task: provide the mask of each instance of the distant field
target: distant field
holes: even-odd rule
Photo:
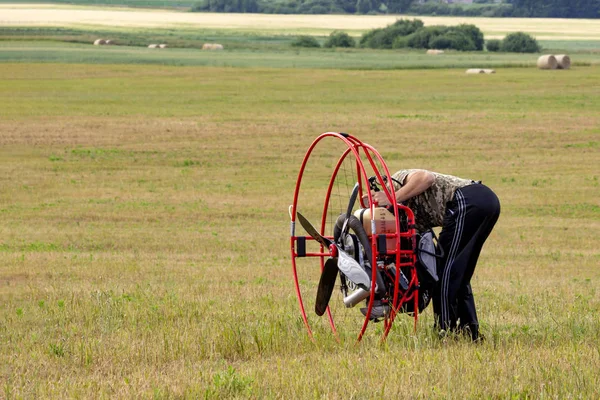
[[[288,34],[306,33],[318,35],[328,34],[334,30],[344,30],[358,36],[367,30],[388,25],[402,16],[313,15],[220,14],[208,13],[195,13],[160,10],[118,9],[87,9],[82,7],[9,5],[0,5],[0,26],[100,26],[123,27],[175,27],[229,29],[254,32]],[[449,25],[468,23],[477,25],[488,38],[502,37],[508,33],[516,31],[524,31],[532,34],[542,40],[600,40],[600,20],[523,19],[511,18],[426,17],[408,17],[422,19],[426,25],[442,24]]]
[[[395,69],[488,67],[493,68],[534,66],[538,55],[478,52],[468,53],[450,51],[440,57],[425,56],[424,51],[352,49],[294,49],[291,44],[298,34],[312,34],[323,44],[331,31],[322,27],[353,27],[349,31],[358,36],[366,28],[392,22],[394,17],[368,16],[289,16],[222,14],[194,14],[159,10],[145,11],[123,9],[112,10],[47,6],[41,8],[4,6],[0,28],[0,62],[120,63],[202,66],[367,69]],[[593,21],[572,21],[551,39],[539,41],[546,52],[572,54],[574,67],[600,63],[600,40],[581,39],[600,26]],[[456,19],[432,18],[429,23],[457,23],[461,22],[488,23],[505,32],[513,28],[542,29],[543,20]],[[225,46],[225,52],[199,52],[203,44],[217,42]],[[118,46],[102,47],[90,46],[98,38],[113,39]],[[171,48],[166,51],[153,51],[145,48],[152,43],[167,43]],[[582,38],[572,39],[578,33]],[[108,21],[115,26],[104,25]]]
[[[228,14],[179,12],[175,11],[57,5],[0,5],[0,61],[13,62],[121,63],[203,66],[368,69],[464,68],[473,67],[488,67],[492,68],[534,66],[538,55],[515,54],[447,52],[443,57],[427,57],[420,51],[375,51],[367,49],[332,50],[328,49],[293,49],[290,44],[300,34],[314,35],[321,44],[334,29],[344,30],[357,37],[369,29],[384,26],[396,20],[398,16]],[[546,52],[573,54],[574,67],[600,63],[600,20],[561,20],[422,17],[426,24],[447,24],[474,23],[482,29],[487,39],[501,37],[510,32],[520,30],[534,34]],[[226,51],[219,53],[195,52],[203,43],[223,43]],[[119,46],[98,48],[90,45],[98,38],[112,39]],[[152,43],[166,43],[171,47],[167,52],[153,52],[143,49]]]

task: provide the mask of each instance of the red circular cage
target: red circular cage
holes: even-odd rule
[[[324,313],[333,334],[339,338],[341,324],[345,330],[357,329],[356,325],[361,326],[356,341],[362,340],[370,321],[377,320],[383,321],[382,340],[386,339],[398,312],[412,313],[416,326],[419,310],[419,280],[415,269],[416,257],[416,235],[413,210],[396,202],[390,172],[380,153],[373,147],[348,134],[327,131],[316,138],[306,152],[299,171],[295,189],[293,203],[290,207],[291,227],[290,245],[294,282],[303,321],[310,337],[314,338],[315,326],[321,326],[318,317],[307,313],[307,309],[314,303],[316,313]],[[378,188],[383,191],[392,207],[388,209],[394,217],[387,222],[393,229],[379,233],[376,216],[380,208],[374,203],[371,191]],[[325,304],[319,296],[313,303],[312,298],[317,287],[329,287],[321,282],[328,280],[332,289],[338,270],[344,307],[338,302],[328,300]],[[366,307],[361,308],[362,316],[345,303],[353,303],[349,296],[356,296],[362,287],[364,292]],[[361,266],[369,280],[369,287],[365,288],[367,280],[363,278],[362,286],[350,280],[363,273],[356,270],[356,265]],[[319,224],[315,229],[302,214],[310,211]],[[356,223],[355,214],[360,216],[365,229]],[[354,270],[347,274],[348,263]],[[356,261],[348,262],[348,255]],[[302,227],[295,226],[298,219]],[[350,289],[356,290],[348,296]],[[363,219],[363,214],[371,216]],[[356,201],[359,208],[355,210]]]

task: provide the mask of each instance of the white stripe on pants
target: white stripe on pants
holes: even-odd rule
[[[458,189],[455,193],[455,195],[458,207],[458,214],[456,217],[456,224],[451,247],[442,275],[443,277],[441,289],[441,314],[440,329],[449,329],[450,317],[448,300],[448,293],[449,281],[451,273],[451,268],[456,256],[457,251],[462,237],[464,226],[464,222],[466,211],[466,205],[464,197]]]

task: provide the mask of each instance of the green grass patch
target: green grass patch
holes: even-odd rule
[[[88,27],[77,28],[73,27],[68,28],[54,27],[0,27],[0,40],[43,41],[91,44],[98,38],[111,38],[117,45],[145,47],[152,43],[167,43],[170,47],[183,48],[194,48],[201,49],[204,43],[218,42],[223,44],[229,49],[243,49],[250,50],[287,48],[295,37],[288,35],[269,35],[251,31],[240,31],[205,29],[173,28],[120,28],[116,29],[98,28],[93,29]]]
[[[534,66],[538,55],[479,52],[461,52],[449,51],[440,56],[428,56],[422,51],[397,50],[341,49],[312,49],[291,47],[297,35],[292,32],[277,33],[254,30],[168,28],[131,28],[49,27],[1,27],[0,32],[0,62],[40,62],[122,64],[151,64],[179,66],[309,68],[362,69],[417,69],[440,68],[468,68],[473,67],[490,68]],[[600,63],[598,52],[600,41],[559,41],[539,41],[548,51],[570,54],[574,66],[582,66]],[[200,51],[204,43],[222,43],[226,51]],[[117,46],[91,46],[97,38],[113,39]],[[164,50],[148,49],[150,43],[166,43],[170,47]],[[327,34],[314,36],[322,45],[327,39]]]
[[[2,41],[0,45],[0,62],[76,63],[81,64],[148,64],[177,66],[241,67],[300,68],[355,69],[373,70],[378,69],[421,69],[487,67],[491,68],[512,67],[531,67],[536,65],[537,55],[486,53],[476,53],[448,52],[442,56],[429,56],[420,51],[369,50],[361,49],[294,49],[279,45],[272,49],[255,50],[234,48],[223,51],[204,51],[194,48],[171,48],[162,50],[125,46],[98,46],[52,42],[26,41]],[[597,56],[590,54],[582,54],[572,58],[572,66],[583,66],[600,63]]]
[[[600,41],[590,40],[538,40],[539,44],[542,46],[543,52],[552,52],[556,54],[561,52],[568,53],[576,52],[579,53],[585,53],[600,54]]]

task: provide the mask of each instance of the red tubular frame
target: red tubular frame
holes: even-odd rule
[[[303,176],[307,164],[314,149],[320,141],[328,137],[338,139],[345,143],[347,147],[339,159],[333,171],[327,190],[321,221],[320,233],[324,236],[327,219],[327,211],[332,188],[341,165],[350,153],[355,157],[356,163],[361,206],[366,207],[362,200],[363,184],[369,181],[361,155],[361,151],[375,173],[379,183],[391,204],[396,204],[392,179],[384,180],[376,163],[376,160],[382,166],[384,175],[390,177],[391,175],[385,162],[380,154],[371,146],[350,135],[333,132],[327,132],[318,136],[308,148],[299,171],[295,189],[293,203],[291,207],[291,221],[290,244],[294,282],[302,317],[310,337],[314,339],[307,316],[297,274],[296,259],[299,255],[296,251],[296,244],[298,237],[295,232],[297,204]],[[414,268],[416,260],[415,250],[416,246],[416,232],[414,226],[414,213],[407,207],[397,203],[397,209],[403,211],[407,215],[408,230],[401,232],[399,212],[395,212],[396,233],[386,235],[386,237],[396,239],[396,245],[393,251],[388,251],[386,255],[396,255],[396,271],[393,297],[389,315],[385,319],[382,340],[386,339],[397,313],[401,306],[410,300],[414,300],[414,309],[415,329],[418,317],[418,278]],[[373,259],[371,283],[371,294],[364,322],[358,335],[357,342],[361,340],[369,323],[374,301],[378,265],[377,232],[372,232],[371,241]],[[412,275],[408,290],[400,296],[401,291],[399,281],[401,267],[413,267]],[[321,271],[324,266],[324,258],[331,255],[328,249],[321,247],[320,253],[305,253],[306,257],[320,257]],[[403,250],[400,246],[401,238],[409,238],[412,242],[411,250]],[[333,333],[337,336],[336,328],[331,311],[328,306],[327,311],[329,323]],[[375,205],[369,190],[367,188],[368,204],[373,219]],[[309,240],[313,239],[309,236],[301,236]]]

